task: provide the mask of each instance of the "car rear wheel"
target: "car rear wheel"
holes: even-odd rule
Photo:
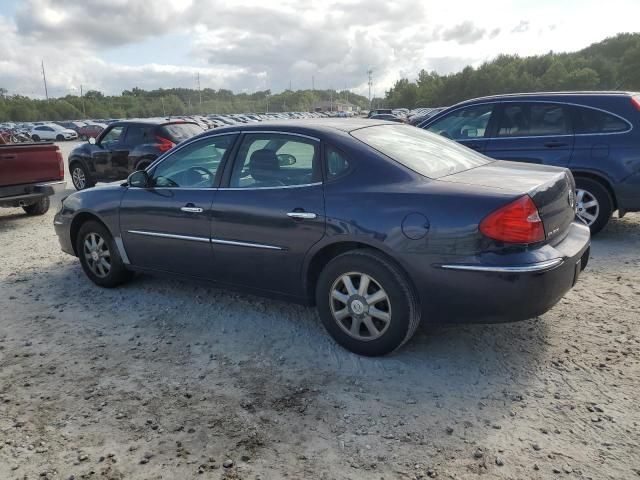
[[[34,135],[33,134],[32,139],[34,142],[38,142],[40,141],[40,137],[38,135]]]
[[[316,290],[316,302],[319,313],[325,328],[335,341],[345,348],[360,355],[373,356],[385,355],[399,348],[413,336],[420,322],[420,312],[417,299],[409,282],[404,273],[395,265],[381,254],[371,250],[355,250],[338,256],[331,261],[320,274]]]
[[[50,200],[48,196],[43,196],[38,202],[28,205],[22,207],[26,214],[32,216],[42,215],[46,213],[49,209],[50,205]]]
[[[80,136],[81,140],[83,141],[87,141],[88,139],[87,135],[84,135],[84,134]]]
[[[593,236],[601,231],[607,224],[613,212],[613,201],[607,189],[598,181],[588,178],[576,178],[576,209],[577,217],[585,223],[590,229]]]
[[[71,165],[70,170],[71,175],[73,184],[76,190],[81,190],[92,187],[94,184],[90,178],[85,168],[79,163],[75,163]]]
[[[126,282],[132,277],[133,273],[126,269],[117,249],[113,238],[105,226],[96,221],[87,221],[80,228],[76,241],[76,250],[85,274],[96,284],[103,287],[112,288]]]

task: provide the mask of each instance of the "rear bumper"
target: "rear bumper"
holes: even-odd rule
[[[422,295],[425,318],[448,323],[493,323],[519,321],[539,316],[553,307],[576,283],[581,272],[588,265],[590,242],[589,228],[581,223],[574,221],[567,236],[558,245],[545,247],[544,259],[540,252],[531,252],[531,262],[522,262],[522,255],[518,256],[518,262],[508,263],[509,254],[504,255],[500,264],[474,263],[433,265],[431,285],[438,284],[434,301],[430,303],[428,295]]]
[[[60,181],[40,182],[32,184],[27,184],[5,187],[0,187],[0,206],[5,207],[16,207],[36,202],[41,198],[45,196],[51,196],[57,193],[64,191],[66,187],[66,182],[62,180]]]

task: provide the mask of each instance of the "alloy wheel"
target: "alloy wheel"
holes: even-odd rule
[[[83,190],[86,186],[86,177],[84,171],[81,167],[75,167],[72,172],[72,179],[74,186],[79,190]]]
[[[111,270],[111,257],[107,242],[98,234],[93,232],[86,235],[84,240],[83,247],[85,259],[90,270],[97,276],[101,278],[104,278],[108,276]]]
[[[594,195],[587,190],[577,189],[576,202],[577,203],[576,214],[587,226],[591,226],[597,219],[600,212],[600,206],[598,201]]]
[[[331,312],[336,323],[350,336],[361,341],[370,341],[381,337],[387,330],[391,321],[391,304],[389,296],[378,282],[372,276],[359,272],[350,272],[340,276],[334,283],[330,291],[330,298]]]

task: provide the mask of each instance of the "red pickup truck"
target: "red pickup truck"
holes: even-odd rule
[[[49,208],[49,196],[65,189],[63,157],[57,145],[50,143],[26,143],[24,144],[0,144],[0,207],[22,207],[28,215],[41,215],[47,212]]]

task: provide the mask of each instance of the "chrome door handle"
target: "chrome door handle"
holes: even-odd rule
[[[201,213],[204,211],[203,208],[196,207],[185,206],[180,208],[180,210],[184,212],[195,213]]]
[[[286,215],[291,218],[304,219],[313,219],[317,218],[317,214],[316,213],[306,212],[292,211],[294,212],[288,212]]]

